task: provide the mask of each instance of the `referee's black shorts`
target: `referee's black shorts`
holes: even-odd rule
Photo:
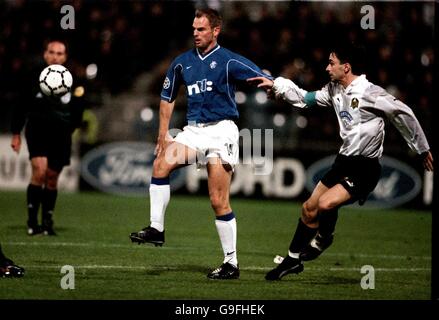
[[[46,123],[39,123],[35,121],[28,121],[25,131],[25,135],[29,153],[29,158],[31,159],[35,157],[46,157],[48,160],[48,167],[57,172],[61,172],[62,168],[70,164],[72,140],[71,133],[68,129],[60,128],[56,128]]]
[[[358,200],[360,205],[364,204],[368,196],[375,188],[381,176],[381,167],[378,158],[370,158],[362,156],[346,156],[338,154],[331,168],[320,181],[327,187],[330,188],[339,183],[350,193],[353,198],[352,201],[354,202]]]

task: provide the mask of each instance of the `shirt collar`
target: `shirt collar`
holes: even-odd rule
[[[197,51],[198,56],[201,60],[205,60],[207,57],[220,48],[220,45],[217,43],[210,51],[203,55],[199,52],[198,48],[196,48],[196,53]]]
[[[362,74],[356,78],[347,86],[345,90],[346,90],[346,92],[351,90],[354,86],[363,81],[366,80],[366,75],[364,74]]]

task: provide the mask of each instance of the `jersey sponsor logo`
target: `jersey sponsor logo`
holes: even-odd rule
[[[197,83],[191,84],[187,86],[188,94],[190,96],[194,94],[198,94],[203,93],[207,91],[212,91],[213,82],[206,79],[202,79],[204,80],[198,81],[195,82]]]
[[[163,86],[164,89],[168,89],[170,86],[170,81],[168,77],[166,77],[164,81]]]
[[[340,117],[340,118],[344,125],[346,129],[351,129],[353,124],[353,118],[349,112],[346,111],[342,111],[339,113]]]
[[[373,209],[374,208],[388,208],[402,205],[410,201],[418,195],[421,189],[421,179],[419,175],[415,170],[405,163],[391,157],[383,156],[380,161],[382,166],[381,177],[375,189],[369,196],[364,205],[360,207],[356,202],[355,206],[361,208]],[[307,180],[306,187],[310,193],[324,175],[331,168],[336,156],[330,156],[314,162],[307,170]]]
[[[155,146],[149,143],[133,142],[118,142],[101,145],[85,154],[81,162],[81,175],[87,183],[99,190],[110,193],[128,195],[143,196],[147,193],[151,179],[153,162],[155,158],[154,152]],[[176,190],[185,185],[186,168],[182,168],[173,172],[170,177],[171,181],[171,189]]]
[[[349,121],[352,121],[353,119],[353,118],[350,114],[350,113],[346,111],[342,111],[338,114],[340,114],[340,116],[342,119],[345,118]]]

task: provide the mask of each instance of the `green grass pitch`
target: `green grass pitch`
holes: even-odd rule
[[[305,263],[305,271],[298,275],[288,275],[280,281],[268,282],[264,280],[265,273],[275,266],[272,260],[276,254],[285,256],[300,213],[300,203],[285,201],[232,199],[232,206],[237,216],[238,232],[238,255],[241,271],[240,280],[216,281],[207,279],[206,274],[222,262],[222,252],[214,221],[214,215],[207,196],[173,196],[167,210],[166,221],[166,241],[163,247],[132,244],[128,237],[130,232],[139,230],[149,223],[149,206],[147,198],[122,197],[97,193],[59,194],[55,217],[56,237],[38,236],[30,237],[26,235],[25,192],[2,192],[0,194],[0,240],[5,254],[27,270],[25,276],[19,279],[0,279],[0,299],[86,299],[168,300],[173,299],[232,300],[329,300],[430,299],[431,265],[431,212],[408,210],[364,210],[346,207],[341,209],[334,244],[317,260]],[[73,266],[75,271],[75,290],[61,289],[61,268],[65,265]],[[360,284],[364,275],[360,271],[363,265],[371,265],[375,271],[375,288],[364,290]]]

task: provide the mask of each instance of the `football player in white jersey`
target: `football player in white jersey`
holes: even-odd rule
[[[269,96],[284,100],[296,107],[303,108],[317,106],[334,108],[339,122],[340,133],[343,143],[332,167],[318,183],[309,198],[303,205],[301,217],[289,248],[288,254],[277,267],[267,273],[265,277],[268,280],[278,280],[290,273],[298,273],[304,271],[303,262],[315,259],[332,244],[339,207],[358,201],[360,205],[364,204],[369,193],[373,191],[379,181],[381,170],[379,159],[382,155],[384,138],[384,116],[388,119],[399,131],[411,149],[421,156],[424,168],[429,171],[433,171],[433,158],[425,135],[416,117],[410,108],[380,87],[369,82],[364,74],[360,72],[362,65],[362,51],[358,46],[339,46],[331,50],[328,64],[326,68],[331,81],[320,90],[311,92],[301,89],[293,81],[280,77],[273,80],[261,77],[256,77],[248,80],[267,91]]]

